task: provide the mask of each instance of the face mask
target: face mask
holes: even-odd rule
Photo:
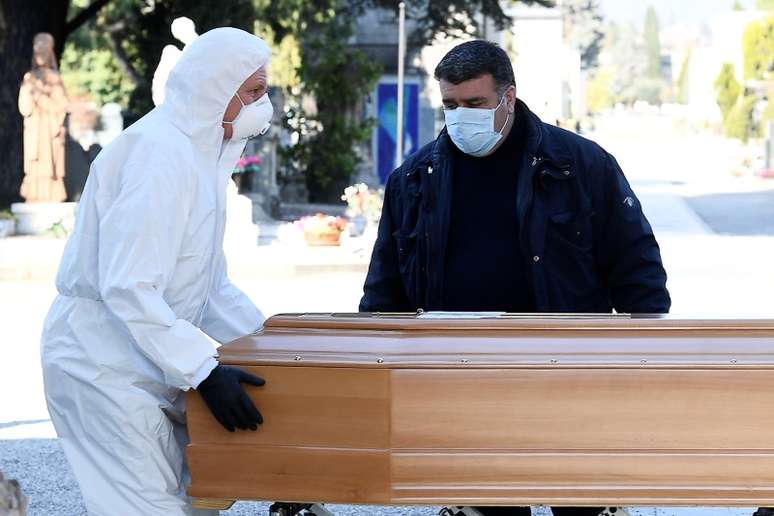
[[[242,107],[236,118],[232,122],[222,121],[226,124],[231,124],[232,128],[232,139],[246,139],[250,137],[265,133],[268,129],[273,115],[273,107],[266,93],[260,98],[247,106],[243,101],[237,92],[236,96],[242,105]]]
[[[445,121],[448,133],[455,145],[464,153],[478,157],[488,154],[501,139],[503,130],[506,126],[510,116],[510,112],[503,126],[499,132],[494,130],[494,123],[495,113],[504,100],[504,95],[497,107],[493,109],[459,107],[452,110],[444,110]]]

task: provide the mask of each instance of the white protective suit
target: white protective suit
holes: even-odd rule
[[[155,109],[116,138],[94,161],[79,207],[75,229],[64,252],[57,279],[58,295],[47,317],[42,338],[42,360],[48,408],[65,453],[79,483],[89,514],[107,516],[211,514],[192,510],[184,489],[188,478],[183,449],[187,441],[183,391],[198,385],[216,365],[214,346],[205,334],[222,343],[259,329],[264,317],[248,298],[228,280],[222,245],[226,212],[225,193],[232,169],[242,152],[246,141],[224,141],[221,123],[227,104],[242,83],[269,60],[269,47],[260,39],[236,28],[218,28],[201,36],[188,47],[168,79],[165,104]]]

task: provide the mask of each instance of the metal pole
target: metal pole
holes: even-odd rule
[[[403,118],[404,71],[405,49],[405,7],[404,2],[399,2],[399,30],[398,53],[398,69],[397,92],[397,111],[396,150],[396,166],[400,166],[403,161],[403,136],[404,122]]]

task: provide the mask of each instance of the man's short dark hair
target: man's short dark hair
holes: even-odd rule
[[[462,82],[489,74],[493,77],[498,93],[502,94],[508,87],[515,84],[514,74],[511,62],[505,51],[494,43],[482,40],[473,40],[456,46],[445,55],[435,69],[434,75],[437,80],[444,80],[456,85]]]

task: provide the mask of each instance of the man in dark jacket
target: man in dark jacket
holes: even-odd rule
[[[508,55],[493,43],[471,40],[452,49],[441,61],[434,72],[442,93],[446,126],[437,139],[416,152],[388,177],[381,221],[359,309],[368,312],[432,310],[466,311],[666,313],[671,305],[659,248],[638,201],[614,158],[594,142],[540,121],[516,95],[514,75]],[[529,508],[478,508],[481,514],[529,515]],[[599,514],[600,508],[555,508],[556,516]]]

